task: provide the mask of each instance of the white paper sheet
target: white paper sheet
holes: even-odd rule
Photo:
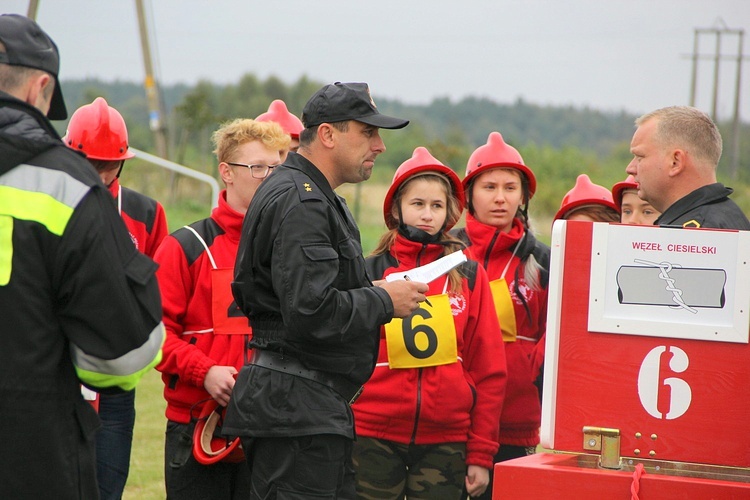
[[[389,282],[400,280],[404,280],[405,276],[408,276],[409,280],[417,282],[428,283],[447,273],[454,268],[467,261],[466,255],[462,251],[457,251],[428,264],[407,271],[390,274],[386,277],[386,281]]]

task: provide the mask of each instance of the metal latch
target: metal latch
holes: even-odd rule
[[[585,450],[600,451],[600,466],[604,468],[613,469],[621,469],[620,458],[620,433],[619,429],[614,429],[589,426],[583,426],[583,433],[584,438],[583,447]]]

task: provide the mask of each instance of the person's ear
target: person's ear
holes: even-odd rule
[[[677,149],[672,151],[670,159],[671,159],[671,164],[668,170],[668,173],[670,177],[676,176],[683,172],[686,168],[688,159],[688,154],[685,150]]]
[[[332,148],[335,143],[335,136],[337,131],[331,124],[327,123],[323,123],[318,126],[317,135],[318,139],[323,146],[327,148]]]
[[[233,172],[230,166],[225,162],[220,162],[218,166],[220,177],[225,184],[226,185],[233,183]]]
[[[27,95],[25,101],[40,110],[46,115],[49,111],[53,94],[52,91],[45,93],[47,86],[55,84],[52,78],[49,74],[40,71],[39,74],[31,79],[31,83],[27,88]]]
[[[392,219],[398,223],[399,223],[399,213],[398,208],[396,204],[401,202],[399,199],[398,201],[393,203],[391,207],[391,216],[394,218]]]

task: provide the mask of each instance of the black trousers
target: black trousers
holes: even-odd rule
[[[248,458],[247,463],[251,473],[251,494],[249,498],[254,500],[352,499],[356,498],[353,466],[351,461],[352,441],[344,436],[324,434],[298,437],[262,438],[243,438],[242,443]]]

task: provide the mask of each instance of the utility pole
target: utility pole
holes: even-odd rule
[[[737,62],[737,67],[735,87],[734,114],[732,129],[733,136],[732,155],[732,163],[731,168],[732,178],[736,180],[739,168],[740,146],[740,121],[739,117],[740,111],[740,96],[743,53],[744,30],[739,30],[738,39]]]
[[[27,11],[27,17],[33,20],[36,20],[37,10],[38,12],[39,1],[37,0],[30,0],[29,5]]]
[[[698,59],[708,59],[714,61],[711,115],[714,121],[718,123],[718,108],[720,61],[723,59],[736,60],[736,77],[734,93],[734,101],[732,123],[732,153],[730,167],[730,174],[732,179],[736,181],[739,169],[740,141],[740,99],[741,81],[743,53],[744,29],[729,29],[720,17],[713,28],[695,28],[693,53],[691,57],[693,64],[690,91],[690,106],[695,106],[698,68]],[[736,55],[721,55],[721,43],[723,35],[728,36],[737,36],[738,46]],[[715,51],[713,55],[702,55],[699,51],[699,39],[701,35],[715,36]]]
[[[149,112],[149,125],[154,135],[157,154],[164,159],[168,159],[168,153],[165,120],[166,115],[164,111],[163,102],[160,95],[158,84],[155,78],[154,73],[145,12],[143,2],[143,0],[135,0],[145,69],[145,78],[144,82]]]

